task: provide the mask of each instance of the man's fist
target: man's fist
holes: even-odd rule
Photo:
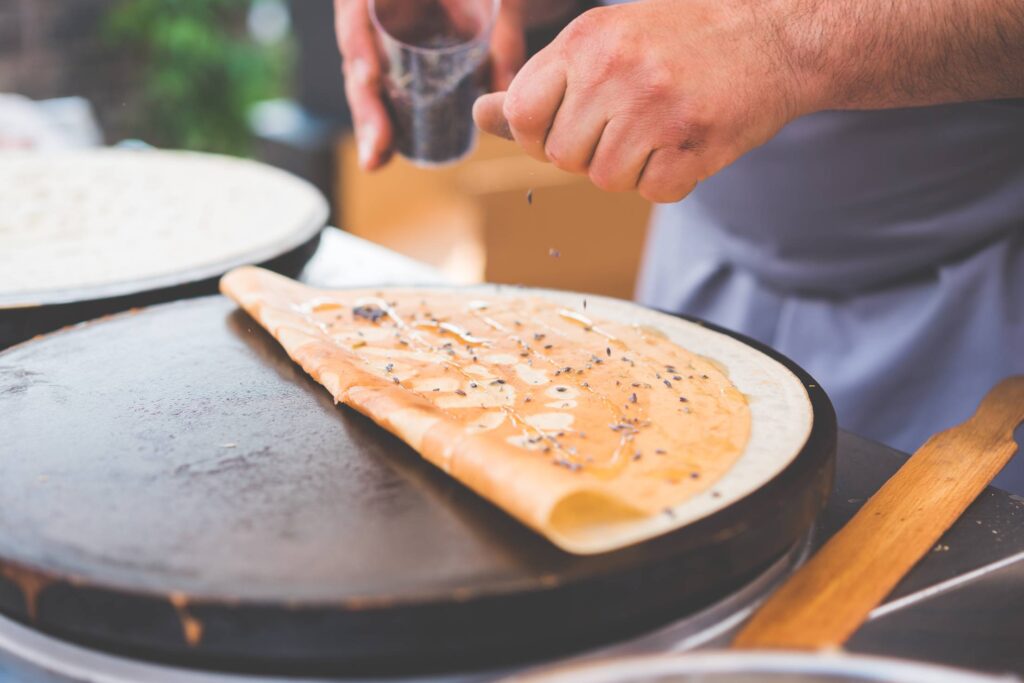
[[[480,97],[473,115],[482,130],[514,138],[530,155],[570,172],[586,174],[598,187],[611,191],[635,190],[653,202],[673,202],[685,197],[697,184],[774,135],[784,124],[803,113],[794,78],[771,20],[758,14],[758,3],[741,0],[650,0],[589,10],[572,22],[552,43],[525,64],[506,91]]]

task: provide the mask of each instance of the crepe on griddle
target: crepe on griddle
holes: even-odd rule
[[[672,528],[673,509],[714,485],[741,456],[751,433],[751,414],[746,399],[714,363],[674,344],[654,329],[591,319],[582,307],[572,311],[540,296],[472,293],[458,290],[317,290],[259,268],[242,267],[225,275],[220,287],[278,340],[290,357],[340,401],[368,416],[440,468],[567,551],[583,554],[608,551],[651,536],[649,520],[661,516],[661,530]]]

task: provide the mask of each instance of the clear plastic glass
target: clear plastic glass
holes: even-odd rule
[[[385,100],[394,129],[394,144],[398,153],[420,166],[441,166],[460,160],[472,151],[476,140],[476,129],[472,120],[473,101],[486,90],[489,42],[500,0],[370,0],[370,13],[377,32],[378,43],[383,63]]]

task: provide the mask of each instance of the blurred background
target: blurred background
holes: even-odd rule
[[[510,143],[483,135],[473,156],[443,170],[422,170],[398,158],[382,171],[368,175],[357,170],[329,0],[0,0],[0,148],[60,148],[118,144],[190,149],[251,157],[296,173],[317,185],[331,201],[333,225],[435,266],[457,282],[491,281],[555,287],[631,297],[650,206],[634,194],[606,194],[585,181],[528,158]],[[540,28],[529,39],[535,50],[559,30],[557,25]]]

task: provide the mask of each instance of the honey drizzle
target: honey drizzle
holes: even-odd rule
[[[356,305],[363,305],[372,303],[380,307],[398,327],[408,333],[411,340],[419,345],[421,349],[434,353],[441,353],[441,348],[434,346],[425,340],[420,332],[411,326],[385,301],[378,297],[365,297],[357,300]],[[512,407],[503,405],[498,407],[509,416],[510,421],[524,429],[533,431],[535,436],[539,436],[557,451],[568,458],[569,454],[556,442],[548,437],[543,431],[531,425]],[[319,328],[326,337],[331,338],[327,325],[311,317],[311,313],[307,313],[303,307],[296,307],[307,322],[311,322]],[[473,375],[469,373],[459,364],[448,359],[443,359],[443,364],[454,369],[467,381],[476,381]],[[434,404],[424,392],[420,392],[408,387],[403,388],[427,400],[450,417],[456,418],[451,412]],[[354,355],[365,365],[369,365],[369,361],[353,351]],[[475,310],[470,310],[474,317],[478,317]]]
[[[505,413],[513,425],[541,439],[544,444],[562,456],[564,460],[576,464],[602,479],[611,479],[623,471],[629,460],[622,457],[626,445],[631,442],[630,433],[621,434],[619,442],[608,461],[603,463],[581,462],[582,454],[569,454],[556,438],[529,424],[514,406],[502,405],[496,406]],[[572,321],[602,335],[618,349],[635,355],[634,362],[657,374],[663,365],[637,349],[632,349],[613,334],[595,325],[587,316],[562,308],[557,310],[558,316]],[[404,320],[390,304],[378,297],[365,297],[357,300],[356,305],[374,304],[380,307],[396,326],[407,333],[411,341],[430,353],[444,353],[444,348],[431,345],[418,330]],[[647,413],[641,404],[636,404],[636,413],[631,414],[624,412],[606,395],[581,382],[570,375],[568,383],[598,398],[620,423],[636,425],[639,433],[638,419]],[[490,346],[490,341],[480,339],[450,324],[434,322],[431,326],[458,337],[468,345]],[[489,306],[469,309],[467,312],[496,330],[508,332],[508,328],[480,311],[491,310]],[[314,324],[326,336],[330,337],[328,325],[316,319],[312,314],[316,310],[308,302],[298,308],[307,322]],[[560,364],[517,338],[520,346],[525,348],[532,358],[541,360],[556,371]],[[477,381],[476,377],[467,372],[461,364],[446,358],[441,363],[453,369],[467,381]],[[564,340],[570,340],[562,331],[536,318],[535,323],[543,327],[546,332]],[[688,476],[688,470],[660,468],[657,474],[677,478]],[[403,388],[433,403],[425,393],[407,387]],[[516,313],[511,307],[505,307],[499,312],[511,315]],[[646,338],[643,329],[634,326],[641,338]],[[367,366],[370,362],[358,354],[353,354]],[[434,405],[450,416],[455,417],[450,411]],[[432,321],[423,321],[425,327]],[[655,425],[656,431],[663,431]]]
[[[625,459],[619,460],[625,445],[631,441],[623,435],[618,446],[607,463],[601,464],[590,463],[586,465],[587,469],[597,474],[596,470],[604,468],[608,470],[607,479],[619,474],[626,466],[629,461]],[[634,362],[657,374],[663,365],[638,349],[632,349],[623,341],[611,335],[610,340],[617,343],[616,348],[630,353]],[[598,397],[613,413],[620,422],[632,423],[633,418],[644,414],[643,407],[637,404],[637,415],[629,415],[619,409],[618,405],[605,395],[594,391],[591,387],[578,384],[579,389],[585,390]],[[547,333],[565,340],[571,340],[557,328],[551,326],[538,318],[535,322],[544,328]],[[674,478],[689,476],[689,470],[681,471],[676,468],[659,468],[659,473]],[[562,315],[563,312],[573,313],[564,309],[559,309],[560,316],[582,324],[584,320],[590,321],[586,317],[578,314],[571,316]],[[664,436],[667,436],[661,427],[654,425],[649,425]],[[557,368],[558,363],[541,355],[542,358]],[[643,330],[634,326],[641,337],[645,338]]]
[[[569,461],[582,467],[600,478],[607,480],[617,476],[626,466],[626,460],[619,460],[625,444],[630,441],[624,433],[620,438],[619,444],[613,452],[607,463],[587,463],[581,461],[582,454],[572,455],[563,449],[555,441],[555,446]],[[606,395],[595,391],[592,387],[577,383],[570,374],[570,381],[578,390],[585,391],[599,399],[616,417],[621,422],[626,421],[626,415],[620,412],[616,404]],[[525,345],[532,358],[539,359],[555,369],[559,369],[559,364],[547,356],[538,352],[531,345]],[[561,331],[548,325],[538,318],[535,322],[551,333],[563,339],[569,339]],[[603,333],[610,341],[622,343],[615,337],[607,333]],[[563,313],[572,313],[564,309],[559,309],[559,315],[566,317]],[[515,313],[510,307],[502,311],[509,314]],[[543,431],[536,430],[539,435],[546,437]],[[589,320],[582,316],[578,316],[585,320]],[[581,320],[572,318],[577,322]]]

